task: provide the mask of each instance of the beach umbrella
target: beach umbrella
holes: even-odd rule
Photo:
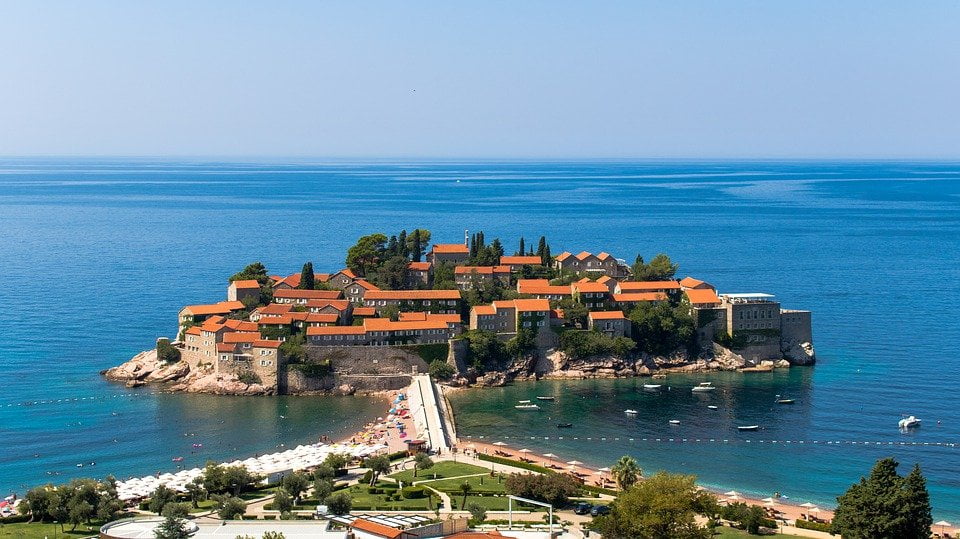
[[[945,530],[943,528],[952,526],[950,522],[943,520],[942,520],[935,523],[933,524],[936,526],[940,526],[941,528],[941,535],[943,535]]]
[[[582,462],[575,460],[571,460],[573,461],[568,461],[567,464],[572,465],[574,466],[583,464]]]
[[[593,473],[593,475],[602,475],[605,473],[602,471],[598,470]]]
[[[816,507],[816,505],[809,502],[805,503],[799,505],[802,507],[809,508],[811,509]]]
[[[521,453],[528,453],[533,452],[530,449],[524,448],[518,451]]]
[[[773,498],[771,497],[766,497],[768,498],[763,498],[761,501],[768,503],[770,503],[774,502]]]
[[[733,495],[731,495],[726,499],[735,501],[741,499],[741,498],[739,495],[735,494]]]
[[[735,496],[739,497],[739,493],[737,491],[733,490],[727,492],[725,492],[724,495],[729,497],[733,497]]]
[[[604,472],[609,472],[612,470],[608,467],[603,467],[599,469],[599,471]]]
[[[506,446],[507,444],[501,441],[497,441],[499,442],[495,442],[491,445],[498,446]]]
[[[557,458],[559,457],[555,454],[551,453],[549,453],[542,455],[545,457],[553,459],[553,458]]]

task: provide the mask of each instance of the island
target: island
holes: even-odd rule
[[[155,383],[169,390],[244,395],[379,392],[408,387],[414,375],[426,373],[450,386],[499,385],[523,379],[651,376],[670,371],[736,370],[755,372],[815,363],[811,311],[784,309],[773,294],[754,292],[721,293],[710,282],[692,277],[676,278],[679,266],[663,253],[646,262],[639,254],[631,264],[606,252],[553,253],[545,236],[534,247],[522,238],[511,256],[498,238],[488,243],[483,232],[465,233],[463,243],[431,243],[431,232],[420,228],[389,236],[379,233],[362,236],[347,252],[344,268],[332,273],[316,273],[311,262],[304,263],[301,273],[272,276],[260,261],[229,277],[225,300],[184,306],[179,313],[175,338],[159,337],[155,347],[101,374],[131,386]]]

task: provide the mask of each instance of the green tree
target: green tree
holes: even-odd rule
[[[244,501],[238,497],[226,495],[218,495],[213,498],[217,501],[217,512],[221,519],[228,520],[233,520],[244,514],[246,509],[246,505]]]
[[[298,288],[308,290],[313,290],[315,287],[315,276],[312,262],[308,261],[303,265],[301,273],[300,283]]]
[[[315,480],[333,480],[336,475],[336,470],[328,464],[322,463],[314,469],[313,476]]]
[[[536,340],[537,332],[535,329],[527,328],[520,328],[515,336],[506,343],[506,351],[508,355],[515,358],[524,356],[536,350],[537,346]]]
[[[181,357],[180,351],[177,347],[173,346],[167,338],[157,339],[156,349],[158,361],[161,363],[171,364],[179,361]]]
[[[306,343],[304,334],[298,333],[286,338],[279,348],[281,353],[286,360],[291,363],[304,363],[308,356],[305,345]]]
[[[273,505],[273,509],[283,513],[291,511],[294,505],[293,497],[283,488],[279,488],[274,496]]]
[[[239,465],[237,466],[226,466],[223,470],[223,477],[224,487],[231,489],[235,497],[239,496],[241,492],[248,489],[262,478],[248,471],[246,467]]]
[[[67,506],[68,516],[68,521],[72,526],[71,531],[75,530],[77,525],[89,521],[95,513],[95,507],[81,497],[75,497],[70,499]]]
[[[455,369],[445,361],[438,359],[431,362],[429,366],[429,375],[436,380],[449,380],[455,373]]]
[[[434,274],[433,289],[438,290],[449,290],[456,289],[455,274],[455,265],[449,262],[441,262],[433,267]]]
[[[668,355],[683,347],[692,351],[695,347],[696,329],[694,320],[689,311],[689,305],[684,302],[676,306],[672,306],[666,302],[648,303],[641,303],[628,315],[633,324],[633,336],[640,350],[655,355],[663,356]]]
[[[389,472],[391,468],[390,460],[384,455],[380,455],[376,456],[370,457],[364,461],[364,466],[372,471],[370,483],[371,486],[375,485],[381,474],[385,474]]]
[[[463,333],[462,337],[468,341],[469,358],[473,366],[480,370],[488,370],[498,368],[508,358],[505,344],[499,339],[495,333],[482,330],[469,330]]]
[[[165,517],[185,518],[189,515],[190,506],[189,504],[181,503],[168,503],[163,508],[161,515]]]
[[[176,492],[161,484],[154,491],[151,495],[148,505],[148,510],[157,514],[161,514],[164,507],[168,504],[176,502]]]
[[[470,493],[473,489],[472,485],[468,481],[464,481],[459,487],[459,490],[463,496],[461,507],[462,511],[465,507],[467,498]]]
[[[410,236],[410,245],[409,250],[412,262],[421,262],[423,255],[423,243],[420,236],[420,229],[415,229]]]
[[[376,233],[360,237],[354,246],[350,247],[347,252],[346,263],[347,267],[360,277],[365,276],[369,273],[374,273],[385,255],[387,238],[383,233]]]
[[[564,318],[579,325],[582,328],[586,328],[588,320],[587,319],[589,311],[583,304],[570,298],[564,298],[558,302],[557,307],[563,310]]]
[[[257,280],[262,286],[267,285],[270,281],[267,269],[261,262],[257,261],[248,265],[241,271],[231,276],[228,280],[231,282],[239,280]]]
[[[832,533],[840,534],[846,539],[861,539],[883,537],[893,537],[909,539],[929,537],[932,520],[928,494],[923,476],[917,466],[906,478],[897,475],[898,462],[892,458],[885,458],[877,461],[868,477],[853,485],[840,498],[832,522]]]
[[[470,513],[473,520],[475,524],[483,523],[486,519],[486,508],[482,505],[476,502],[472,502],[467,505],[467,509]]]
[[[430,457],[425,453],[417,453],[414,459],[414,477],[417,477],[418,471],[421,470],[426,470],[433,467],[434,463]]]
[[[202,477],[197,477],[192,481],[187,483],[185,486],[188,496],[189,495],[192,506],[195,510],[199,508],[199,501],[204,500],[208,493],[203,486],[203,482]]]
[[[607,539],[705,539],[711,537],[708,529],[699,527],[695,519],[697,514],[711,514],[715,512],[716,503],[712,495],[697,490],[694,477],[660,472],[646,480],[635,484],[613,502],[610,513],[595,520],[596,529]]]
[[[519,246],[518,251],[514,254],[521,256],[525,255],[526,253],[525,248],[525,244],[523,236],[521,236],[519,242]]]
[[[679,264],[674,264],[666,254],[660,253],[655,256],[648,265],[646,264],[642,256],[637,255],[634,263],[631,268],[632,279],[638,281],[660,281],[673,279],[676,273],[679,268]]]
[[[262,539],[285,539],[285,535],[281,532],[273,531],[265,531],[262,535]]]
[[[328,511],[336,515],[343,515],[350,512],[352,505],[352,498],[345,492],[341,491],[332,494],[325,498],[324,503],[327,507]]]
[[[163,522],[156,527],[154,531],[154,535],[155,539],[188,539],[191,535],[186,525],[186,521],[180,518],[170,516],[165,518]]]
[[[315,479],[313,486],[313,495],[318,501],[326,499],[333,491],[334,485],[330,479]]]
[[[291,496],[295,499],[300,498],[301,494],[305,492],[310,486],[310,479],[307,473],[295,471],[284,476],[281,482],[282,488]]]
[[[330,453],[325,459],[323,463],[328,466],[335,471],[345,469],[349,462],[349,458],[345,454],[339,453]]]
[[[621,490],[625,490],[631,487],[641,478],[642,471],[634,458],[627,456],[622,456],[611,469],[611,475]]]
[[[381,288],[389,290],[400,290],[405,288],[409,273],[408,260],[405,256],[395,255],[387,259],[377,271],[374,283]]]

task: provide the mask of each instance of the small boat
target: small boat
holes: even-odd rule
[[[638,411],[633,409],[628,409],[624,410],[624,413],[628,415],[637,415],[638,413]]]
[[[552,396],[536,396],[537,400],[544,401],[554,401],[556,397]]]
[[[671,420],[668,422],[672,425],[679,425],[681,421],[673,419],[675,420]]]
[[[646,390],[658,390],[662,388],[662,384],[644,384],[643,387]]]
[[[574,424],[570,423],[559,423],[555,426],[557,426],[557,428],[572,428]]]
[[[911,428],[920,427],[922,420],[911,415],[901,419],[898,424],[901,429],[907,429]]]
[[[759,425],[750,425],[748,426],[739,426],[736,428],[740,431],[756,431],[760,429]]]
[[[665,379],[668,377],[664,374],[655,374],[651,377],[654,379]]]
[[[519,400],[518,402],[521,404],[528,404],[532,401],[528,400]]]
[[[794,404],[795,400],[794,399],[786,398],[780,398],[782,399],[777,399],[776,402],[778,404]]]
[[[707,408],[711,410],[717,410],[718,408],[717,406],[713,405],[708,405]]]
[[[181,456],[180,457],[176,457],[172,458],[172,461],[175,462],[181,462],[185,459]]]
[[[516,409],[527,410],[539,409],[539,406],[535,404],[519,404],[514,406]]]
[[[712,382],[702,382],[697,386],[691,389],[694,392],[703,392],[714,391],[716,388],[712,386]]]

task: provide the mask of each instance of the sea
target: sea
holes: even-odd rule
[[[927,477],[936,517],[960,521],[960,373],[956,359],[960,334],[960,163],[927,161],[613,161],[433,161],[282,159],[246,160],[126,158],[1,158],[0,171],[0,492],[23,492],[31,486],[83,476],[127,477],[245,457],[349,433],[383,413],[384,402],[365,397],[234,397],[161,393],[150,387],[130,389],[104,380],[98,373],[150,347],[158,336],[173,336],[180,306],[224,299],[228,276],[252,261],[262,261],[272,273],[289,275],[311,260],[319,272],[342,268],[346,249],[362,234],[428,228],[438,242],[460,242],[465,234],[483,230],[488,241],[498,236],[511,254],[522,235],[529,245],[545,234],[553,252],[606,251],[629,262],[664,252],[680,265],[679,275],[706,279],[724,293],[773,293],[785,308],[812,309],[818,365],[760,374],[670,375],[660,392],[644,391],[645,380],[544,381],[456,393],[452,399],[461,438],[496,441],[597,466],[609,466],[621,455],[633,455],[647,474],[660,470],[695,474],[706,487],[767,496],[779,492],[791,499],[828,507],[880,457],[894,456],[905,473],[918,463]],[[516,401],[555,395],[536,412],[514,410]],[[897,429],[902,413],[923,418],[923,426],[905,434]],[[718,390],[694,396],[691,386],[711,380]],[[776,395],[796,399],[794,405],[776,405]],[[757,432],[738,432],[737,425],[761,425]]]

